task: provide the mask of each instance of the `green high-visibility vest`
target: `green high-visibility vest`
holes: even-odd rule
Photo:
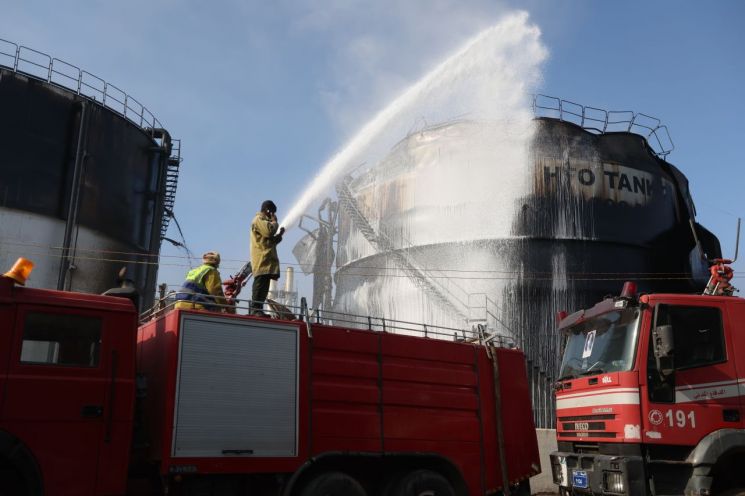
[[[180,301],[192,301],[203,305],[208,308],[213,301],[209,298],[206,298],[202,295],[209,295],[208,291],[203,281],[206,275],[212,270],[217,270],[212,266],[204,263],[201,267],[190,270],[187,274],[181,289],[177,295],[176,299]]]

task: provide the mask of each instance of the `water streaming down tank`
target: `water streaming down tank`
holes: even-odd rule
[[[0,268],[8,268],[19,255],[34,259],[37,266],[28,282],[29,286],[99,293],[114,286],[121,266],[127,266],[127,278],[133,280],[141,293],[143,307],[153,302],[160,246],[168,225],[175,197],[180,157],[180,141],[173,139],[152,114],[129,95],[97,77],[72,65],[30,49],[0,39],[0,106],[3,110],[0,131]]]
[[[568,103],[556,106],[556,116],[535,118],[527,159],[520,169],[504,166],[503,147],[484,146],[484,138],[491,139],[489,122],[456,121],[430,127],[406,136],[377,165],[342,180],[337,186],[339,205],[334,307],[336,311],[467,328],[479,322],[526,350],[537,426],[545,427],[553,425],[552,385],[557,371],[559,338],[554,332],[556,311],[589,307],[607,294],[618,294],[624,280],[636,280],[641,291],[697,292],[707,280],[707,265],[701,258],[689,225],[696,215],[685,176],[663,158],[670,150],[659,139],[667,130],[655,122],[642,124],[642,114],[632,114],[623,119],[612,113],[599,120],[588,118],[589,110],[567,114]],[[704,250],[712,257],[720,253],[717,238],[695,223]],[[469,183],[467,194],[451,192]],[[485,167],[505,174],[482,174]],[[536,105],[536,114],[547,113],[542,105]],[[645,137],[659,145],[655,152]]]

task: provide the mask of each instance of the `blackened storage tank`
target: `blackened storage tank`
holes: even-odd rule
[[[490,124],[462,121],[435,126],[407,136],[380,163],[354,178],[348,177],[339,184],[339,224],[335,310],[451,326],[485,323],[495,331],[509,336],[528,354],[537,426],[550,426],[553,421],[552,387],[559,362],[558,337],[554,332],[556,311],[589,307],[605,295],[619,293],[624,280],[635,280],[642,291],[698,292],[706,281],[707,265],[701,258],[690,228],[693,220],[705,250],[712,257],[719,253],[718,239],[695,222],[695,212],[685,176],[656,152],[633,124],[638,114],[630,115],[624,132],[609,132],[608,113],[601,129],[592,129],[584,119],[574,124],[561,112],[555,118],[541,117],[534,119],[525,157],[506,146],[482,146]],[[505,160],[520,161],[520,167],[503,167]],[[665,130],[658,125],[647,129],[648,136]],[[453,189],[462,189],[456,199],[451,198]],[[483,172],[493,167],[497,174]]]
[[[0,218],[0,267],[9,268],[18,256],[35,260],[36,268],[28,282],[29,286],[99,293],[114,286],[121,266],[127,266],[127,277],[136,283],[145,305],[153,301],[161,239],[167,227],[175,193],[179,162],[179,142],[171,138],[149,111],[124,92],[85,71],[35,51],[0,40]]]

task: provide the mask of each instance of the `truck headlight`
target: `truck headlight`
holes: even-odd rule
[[[555,484],[564,487],[568,485],[568,472],[567,465],[565,457],[557,457],[553,458],[552,469],[553,480]]]
[[[623,494],[625,493],[625,489],[624,474],[621,472],[616,472],[604,471],[604,482],[605,490],[608,492]]]
[[[560,486],[563,485],[563,479],[561,471],[561,467],[560,464],[556,464],[552,465],[553,477],[553,483]]]

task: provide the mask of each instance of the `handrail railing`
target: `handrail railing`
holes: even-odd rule
[[[470,329],[441,326],[425,323],[419,323],[373,316],[345,313],[328,310],[311,309],[301,306],[283,306],[282,311],[268,303],[263,311],[269,317],[287,320],[286,310],[294,320],[333,326],[337,326],[391,333],[401,333],[423,337],[444,339],[465,342],[499,342],[503,346],[515,347],[514,340],[509,336],[488,332],[484,326],[474,326]],[[173,309],[178,302],[176,296],[183,293],[171,291],[155,301],[154,307],[140,314],[140,322],[143,323],[158,317]],[[227,305],[209,302],[210,307],[218,312],[244,315],[248,315],[252,309],[252,299],[237,299],[235,305]],[[202,298],[215,299],[208,295],[198,295]]]
[[[595,132],[600,134],[617,131],[633,133],[644,137],[652,150],[659,157],[665,159],[674,149],[674,144],[669,133],[667,126],[661,124],[660,119],[644,114],[631,111],[611,111],[583,105],[559,98],[541,94],[535,94],[532,102],[533,110],[535,117],[548,117],[575,124],[590,132]]]
[[[89,99],[125,118],[143,130],[153,135],[155,129],[163,127],[157,118],[145,107],[132,97],[119,88],[97,76],[69,63],[28,47],[23,46],[0,38],[0,66],[21,74],[67,89],[78,95]]]

